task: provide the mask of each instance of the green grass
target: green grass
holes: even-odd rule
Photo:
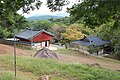
[[[75,55],[73,54],[77,55],[81,54],[81,52],[76,50],[66,49],[58,49],[60,50],[55,50],[53,51],[58,53],[65,54],[72,54]]]
[[[55,60],[41,58],[41,59],[36,58],[24,57],[17,57],[17,70],[29,72],[31,72],[35,75],[38,76],[45,75],[43,74],[48,75],[53,75],[52,80],[67,80],[65,79],[71,80],[69,79],[74,80],[120,80],[120,72],[113,71],[105,69],[96,68],[94,67],[90,67],[82,65],[76,64],[69,64],[65,63]],[[11,70],[13,67],[13,57],[9,55],[7,56],[0,56],[0,60],[1,64],[6,64]]]
[[[116,63],[120,64],[120,60],[118,60],[110,58],[103,57],[91,56],[87,54],[81,53],[80,51],[68,49],[59,49],[61,50],[57,50],[53,51],[61,54],[73,55],[78,56],[80,56],[87,57],[92,59],[96,59],[104,62],[108,62],[109,61],[110,62],[111,60],[111,63]]]
[[[11,72],[0,72],[0,80],[14,80],[15,78],[13,73]],[[24,80],[19,78],[18,78],[15,80]]]

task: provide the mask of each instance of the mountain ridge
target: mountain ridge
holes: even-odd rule
[[[33,15],[35,16],[28,17],[27,20],[47,20],[51,18],[56,19],[64,17],[62,16],[58,16],[54,15],[56,16],[52,15]]]

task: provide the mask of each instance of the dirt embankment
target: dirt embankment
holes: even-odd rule
[[[12,54],[14,50],[14,47],[9,45],[1,44],[0,45],[0,54]],[[17,48],[16,47],[16,51],[17,55],[27,55],[28,53],[24,50]]]

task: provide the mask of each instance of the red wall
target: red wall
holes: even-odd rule
[[[42,33],[38,35],[35,37],[34,38],[32,41],[33,42],[38,42],[50,40],[52,39],[52,36],[48,34],[47,34],[44,32],[42,32]]]

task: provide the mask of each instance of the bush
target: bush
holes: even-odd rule
[[[89,44],[88,49],[89,47],[88,52],[91,54],[97,53],[97,55],[100,49],[100,47],[96,45],[90,45]]]
[[[120,60],[120,43],[119,43],[115,45],[115,52],[118,59]]]

